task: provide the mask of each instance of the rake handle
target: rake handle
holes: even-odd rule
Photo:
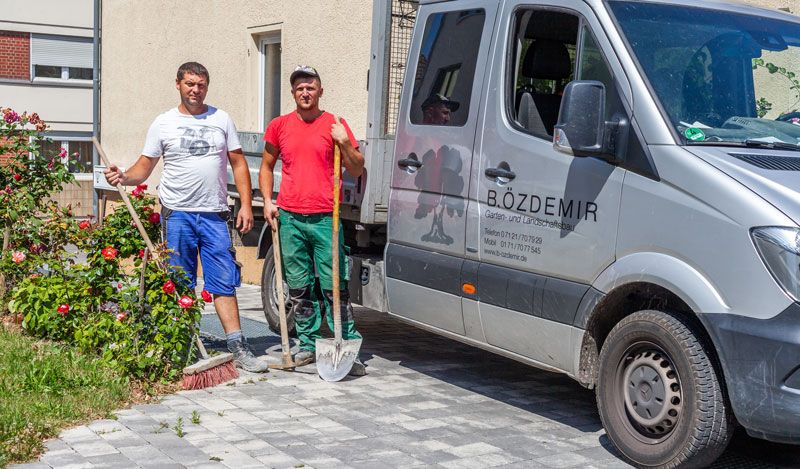
[[[337,345],[342,342],[341,310],[339,268],[339,192],[341,182],[340,178],[341,158],[340,147],[334,142],[334,163],[333,186],[332,255],[332,291],[333,297],[332,308],[334,327],[334,338]]]
[[[118,183],[115,187],[116,187],[131,216],[137,228],[144,240],[147,247],[154,256],[157,256],[157,253],[152,242],[149,237],[139,217],[122,185]],[[102,161],[107,167],[112,166],[107,156],[96,137],[92,137],[92,141],[100,156]]]

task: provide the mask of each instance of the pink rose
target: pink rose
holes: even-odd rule
[[[127,312],[120,312],[116,314],[116,317],[117,321],[124,321],[127,317],[128,316]]]
[[[26,254],[22,251],[12,251],[12,257],[11,255],[13,262],[18,264],[26,260]]]
[[[68,158],[67,157],[68,153],[66,149],[62,147],[59,153],[59,157],[62,159]]]

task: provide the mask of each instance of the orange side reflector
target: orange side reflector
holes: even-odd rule
[[[462,285],[462,291],[466,294],[473,295],[476,293],[476,289],[475,285],[469,283],[465,283],[463,284]]]

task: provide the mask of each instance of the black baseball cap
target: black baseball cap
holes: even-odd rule
[[[293,71],[290,76],[290,84],[294,84],[295,80],[300,77],[311,77],[316,78],[321,81],[320,77],[318,73],[315,68],[309,66],[303,65],[297,65]]]
[[[456,101],[451,100],[447,97],[439,93],[434,93],[429,96],[421,105],[422,109],[428,108],[430,106],[437,104],[444,104],[453,112],[457,111],[460,107],[460,103]]]

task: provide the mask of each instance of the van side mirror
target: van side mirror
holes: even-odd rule
[[[624,159],[624,148],[627,138],[628,121],[626,117],[615,115],[612,122],[605,122],[605,103],[606,91],[603,83],[591,80],[577,80],[569,83],[565,88],[562,99],[558,120],[554,130],[553,143],[555,150],[578,157],[597,157],[612,163],[619,162]]]

